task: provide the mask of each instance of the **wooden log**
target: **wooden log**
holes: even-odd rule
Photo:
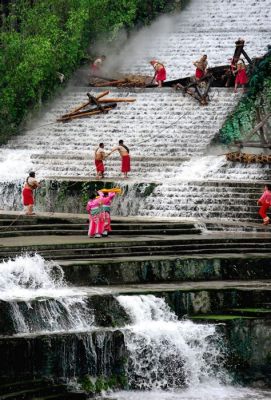
[[[97,100],[98,100],[105,96],[109,94],[109,90],[108,90],[106,91],[105,91],[96,96],[95,96]]]
[[[122,84],[128,81],[126,79],[122,79],[122,80],[108,81],[107,82],[95,85],[97,87],[113,86],[117,85],[118,84]]]
[[[72,110],[68,113],[63,115],[62,117],[66,117],[70,115],[76,114],[79,111],[85,107],[90,104],[90,100],[88,100],[88,101],[82,104],[76,108]],[[101,93],[97,96],[96,97],[97,101],[98,100],[103,97],[109,94],[108,90]]]
[[[58,119],[57,118],[57,122],[66,122],[70,120],[78,118],[83,117],[94,115],[101,113],[103,112],[100,110],[95,110],[93,111],[87,112],[83,112],[76,114],[71,115],[66,117],[62,117]],[[113,109],[113,107],[106,107],[105,106],[104,111],[109,111]]]

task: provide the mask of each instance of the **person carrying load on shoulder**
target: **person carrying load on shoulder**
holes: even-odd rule
[[[260,198],[257,202],[257,203],[260,207],[259,211],[259,215],[263,218],[263,223],[264,225],[268,225],[270,223],[270,219],[267,215],[267,212],[269,208],[271,205],[271,184],[266,184],[264,188],[264,192]]]
[[[98,193],[102,199],[103,205],[102,204],[104,216],[104,230],[102,234],[102,236],[108,236],[111,231],[112,231],[111,224],[111,215],[110,217],[111,205],[112,201],[117,193],[121,194],[121,189],[119,188],[114,188],[110,189],[102,189],[98,191]]]
[[[128,171],[129,173],[131,169],[130,162],[131,158],[130,160],[129,148],[125,145],[123,140],[119,140],[119,145],[114,147],[108,155],[112,154],[113,152],[118,151],[121,157],[122,162],[121,167],[121,171],[124,175],[124,178],[128,178]]]
[[[162,87],[163,83],[166,79],[166,70],[164,65],[158,61],[157,60],[153,60],[149,63],[153,66],[155,73],[152,82],[155,80],[157,82],[158,86],[158,87]]]
[[[94,192],[90,194],[90,197],[86,207],[86,209],[89,214],[89,223],[88,236],[91,238],[95,237],[96,238],[101,238],[104,230],[104,221],[103,202],[102,198],[99,196]]]
[[[199,80],[205,76],[207,72],[208,63],[207,60],[207,55],[205,54],[197,61],[193,62],[193,64],[196,68],[195,76],[197,80]]]
[[[31,171],[24,184],[22,195],[23,205],[27,208],[26,215],[36,215],[33,211],[34,203],[34,192],[37,188],[41,187],[41,184],[36,180],[34,171]]]

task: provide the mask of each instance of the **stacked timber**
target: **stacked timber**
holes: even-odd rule
[[[73,109],[66,114],[62,115],[61,117],[57,119],[57,122],[68,122],[74,119],[85,117],[88,117],[102,113],[107,113],[111,110],[116,107],[118,102],[133,102],[137,99],[131,98],[104,98],[104,96],[108,95],[110,91],[104,91],[95,97],[88,92],[87,95],[89,100]]]
[[[230,152],[226,154],[226,157],[227,161],[239,162],[244,163],[256,163],[267,164],[271,164],[271,154],[267,155],[268,154],[253,154],[238,152]]]
[[[118,79],[112,79],[92,77],[89,82],[90,87],[91,86],[100,87],[106,87],[110,86],[119,87],[145,87],[149,86],[152,82],[152,77],[148,76],[130,74],[126,74],[124,75],[118,75]]]

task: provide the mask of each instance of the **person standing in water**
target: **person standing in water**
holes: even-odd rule
[[[208,64],[207,59],[207,55],[205,54],[197,61],[193,62],[193,64],[196,68],[195,74],[196,80],[199,80],[205,76],[207,71]]]
[[[154,79],[157,83],[159,88],[163,86],[163,83],[166,79],[166,70],[164,65],[156,60],[153,60],[149,62],[153,67],[155,72],[152,82]]]
[[[131,171],[130,160],[129,148],[125,145],[123,140],[119,140],[119,145],[114,147],[113,148],[109,154],[111,154],[116,151],[118,151],[121,157],[122,162],[121,165],[121,171],[124,175],[124,178],[128,178],[128,172],[130,172]]]
[[[271,205],[271,184],[266,184],[264,188],[264,192],[257,202],[257,203],[260,207],[259,211],[259,215],[263,218],[263,223],[264,225],[268,225],[270,222],[270,218],[267,216],[267,212],[269,208]]]
[[[35,171],[34,173],[33,171],[29,173],[29,175],[26,180],[23,188],[22,195],[23,205],[27,208],[26,215],[36,215],[33,211],[34,203],[34,192],[37,188],[41,187],[41,184],[36,180],[35,175]]]
[[[104,143],[100,143],[98,148],[95,149],[95,155],[94,153],[95,160],[96,174],[97,172],[96,179],[100,179],[104,178],[104,173],[105,169],[104,165],[104,161],[106,157],[106,153],[104,149]]]
[[[245,86],[248,82],[248,78],[246,72],[246,68],[244,62],[241,60],[240,59],[237,63],[237,68],[235,82],[235,86],[234,93],[237,93],[238,86],[240,85],[244,94],[245,91]]]

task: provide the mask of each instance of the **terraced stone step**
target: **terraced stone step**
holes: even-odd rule
[[[62,236],[71,235],[83,235],[83,234],[87,235],[88,229],[87,227],[80,229],[81,230],[63,229],[61,228],[59,231],[57,227],[47,228],[37,227],[34,229],[29,228],[29,230],[22,230],[14,228],[2,233],[0,229],[0,237],[30,236],[34,234],[42,236],[49,235],[58,235]],[[145,235],[159,235],[164,234],[168,235],[187,234],[193,234],[200,233],[200,229],[193,229],[188,232],[184,229],[159,229],[147,230],[145,229],[143,233],[141,230],[122,230],[114,231],[110,234],[111,236],[122,235],[129,235],[136,236],[144,234]]]
[[[46,385],[45,387],[44,383],[42,386],[37,386],[37,387],[20,390],[17,392],[12,392],[5,394],[1,394],[0,399],[3,400],[11,400],[36,399],[37,397],[46,396],[52,397],[57,396],[64,396],[66,393],[66,389],[64,385],[56,385],[52,384],[50,385]]]
[[[198,255],[194,254],[182,256],[171,255],[161,256],[135,256],[121,257],[120,259],[112,258],[102,258],[93,260],[87,259],[81,259],[57,260],[64,271],[66,281],[73,285],[80,286],[130,284],[138,284],[142,283],[146,284],[162,282],[181,282],[198,281],[227,280],[231,281],[236,279],[249,281],[252,279],[271,279],[271,258],[269,252],[264,256],[259,254],[247,253],[243,255],[216,252],[212,255]]]
[[[29,237],[30,242],[25,246],[13,246],[7,247],[3,245],[0,249],[0,257],[5,258],[12,257],[28,250],[32,252],[37,251],[45,258],[54,259],[89,259],[109,257],[125,257],[133,255],[137,256],[164,255],[176,255],[211,254],[215,252],[222,253],[240,253],[244,252],[259,253],[269,252],[271,241],[271,235],[259,234],[255,237],[253,234],[233,237],[229,235],[223,234],[222,236],[216,235],[207,235],[203,236],[191,235],[172,236],[170,240],[162,236],[158,236],[151,238],[142,236],[140,239],[130,239],[118,237],[115,239],[91,239],[85,238],[83,241],[76,243],[74,235],[70,237],[73,242],[67,242],[65,238],[63,244],[50,244],[46,245],[40,244],[35,245],[35,238]],[[54,242],[54,236],[52,235],[52,239]],[[9,241],[13,240],[10,237]]]
[[[123,335],[119,330],[111,330],[105,329],[97,329],[90,332],[80,332],[65,334],[62,333],[58,334],[54,333],[45,335],[29,334],[22,337],[0,337],[0,349],[1,353],[0,362],[0,374],[2,378],[13,380],[34,379],[41,376],[57,379],[67,379],[76,376],[82,376],[87,374],[98,377],[101,376],[108,377],[122,370],[126,352]],[[107,349],[107,351],[101,351],[101,349]]]

